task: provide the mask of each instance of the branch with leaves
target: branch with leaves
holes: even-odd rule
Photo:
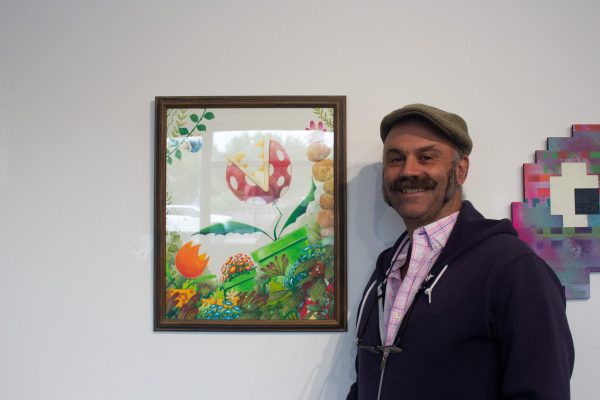
[[[333,109],[313,108],[313,112],[330,130],[334,130],[334,124]]]
[[[194,134],[201,134],[202,132],[206,132],[206,126],[201,122],[204,120],[210,120],[214,119],[214,114],[205,108],[200,116],[197,114],[191,114],[188,119],[194,124],[191,130],[185,127],[185,120],[186,110],[182,110],[177,116],[172,116],[178,120],[175,122],[175,126],[171,132],[172,136],[179,139],[175,145],[171,147],[167,154],[167,163],[172,165],[172,156],[180,160],[182,157],[182,153],[180,147],[186,140],[192,136],[197,136]]]

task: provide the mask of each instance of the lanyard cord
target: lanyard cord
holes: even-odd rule
[[[366,327],[366,323],[361,326],[362,316],[365,315],[370,316],[373,310],[373,307],[379,304],[384,295],[388,276],[391,271],[393,265],[399,256],[400,253],[408,241],[403,241],[407,236],[407,232],[404,232],[398,239],[392,248],[396,249],[394,252],[395,256],[389,264],[390,265],[386,270],[384,278],[379,286],[382,290],[382,294],[378,294],[374,302],[369,306],[367,310],[363,310],[370,295],[373,284],[377,281],[377,277],[371,284],[364,297],[359,305],[359,314],[357,320],[357,332],[355,341],[358,346],[362,340],[362,336]]]
[[[401,343],[409,321],[413,311],[419,294],[423,293],[429,295],[429,304],[431,304],[431,293],[434,286],[436,284],[448,267],[448,263],[440,270],[439,265],[442,265],[436,262],[432,268],[432,272],[435,266],[436,271],[429,274],[421,285],[416,295],[404,316],[401,324],[399,328],[394,342],[394,346],[401,348]]]
[[[429,296],[429,303],[431,303],[431,291],[448,267],[448,263],[442,268],[440,268],[439,258],[434,264],[429,274],[421,285],[404,316],[395,338],[394,343],[395,347],[400,348],[403,337],[414,309],[419,294],[424,293]],[[387,283],[387,279],[392,268],[403,248],[409,241],[403,241],[406,237],[406,231],[397,241],[394,247],[396,247],[395,256],[390,263],[390,267],[386,271],[383,281],[379,285],[382,289],[381,294],[378,294],[374,302],[365,310],[367,315],[370,316],[375,305],[379,305],[382,310],[383,306]],[[356,345],[360,344],[367,324],[361,324],[363,312],[361,312],[357,323]],[[370,290],[365,296],[370,298]],[[364,297],[363,303],[369,300]]]

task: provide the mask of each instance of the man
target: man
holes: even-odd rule
[[[460,116],[421,104],[413,104],[395,111],[383,118],[380,131],[383,142],[383,191],[386,202],[398,212],[405,222],[406,230],[393,247],[381,252],[360,304],[357,325],[357,381],[352,386],[347,399],[458,400],[528,399],[563,400],[570,398],[569,382],[573,367],[574,348],[565,313],[565,292],[553,270],[519,239],[509,220],[487,220],[467,201],[463,201],[462,186],[467,177],[472,144],[466,124]]]

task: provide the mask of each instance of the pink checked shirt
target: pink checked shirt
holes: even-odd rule
[[[393,259],[390,272],[388,276],[385,304],[384,321],[386,329],[385,346],[392,345],[403,318],[425,278],[445,245],[458,217],[458,211],[448,216],[425,226],[417,228],[412,234],[412,250],[407,272],[403,281],[401,277],[400,269],[405,262],[411,240],[407,237],[399,247]]]

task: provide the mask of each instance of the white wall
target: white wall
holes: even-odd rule
[[[509,202],[522,199],[520,164],[533,161],[534,150],[544,148],[546,136],[568,136],[571,123],[600,123],[599,1],[370,1],[150,1],[52,1],[0,0],[0,373],[0,397],[6,399],[156,399],[164,398],[227,399],[341,399],[352,378],[352,328],[345,334],[154,333],[152,327],[153,98],[157,95],[260,95],[345,94],[348,102],[348,260],[350,321],[354,321],[358,297],[379,251],[403,228],[397,217],[383,205],[379,195],[379,121],[386,112],[410,102],[425,102],[458,112],[467,119],[475,143],[467,189],[468,197],[489,217],[509,217]],[[592,277],[592,300],[568,302],[568,314],[576,344],[577,358],[572,384],[574,400],[597,399],[595,387],[600,371],[600,276]]]

